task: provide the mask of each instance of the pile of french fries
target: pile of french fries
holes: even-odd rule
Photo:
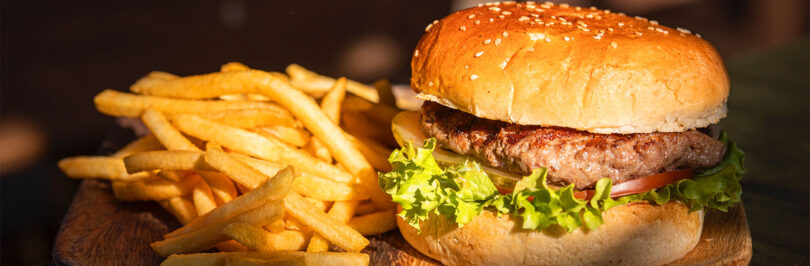
[[[151,133],[136,140],[109,156],[79,156],[60,160],[59,167],[70,178],[93,178],[110,180],[114,196],[123,201],[156,201],[178,219],[183,226],[150,245],[156,252],[167,258],[162,265],[249,265],[282,264],[311,265],[368,265],[369,255],[359,252],[370,243],[366,236],[380,234],[395,228],[394,205],[378,185],[376,171],[390,171],[387,159],[393,139],[390,135],[390,121],[398,109],[379,101],[390,101],[390,84],[382,80],[373,87],[343,78],[335,79],[319,75],[293,63],[283,73],[259,71],[236,62],[223,65],[218,73],[181,77],[163,72],[151,72],[130,87],[132,94],[105,89],[93,100],[99,112],[113,116],[140,118]],[[213,248],[222,252],[200,254]]]

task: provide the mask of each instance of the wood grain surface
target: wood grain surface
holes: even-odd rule
[[[63,222],[54,244],[53,256],[57,263],[67,265],[158,265],[163,259],[149,248],[149,243],[161,239],[162,235],[179,226],[176,219],[154,202],[132,203],[120,202],[114,199],[108,181],[84,180]],[[706,215],[702,237],[697,247],[682,259],[672,263],[672,265],[714,264],[733,265],[745,265],[751,260],[751,239],[743,207],[740,205],[727,213],[717,212],[710,212]],[[421,254],[410,246],[401,236],[397,230],[382,235],[371,237],[371,244],[362,251],[370,255],[372,265],[439,265],[439,263]]]

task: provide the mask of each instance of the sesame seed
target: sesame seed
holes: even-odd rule
[[[636,35],[640,36],[644,35],[640,32],[635,32]]]
[[[700,34],[695,34],[696,37],[701,38],[702,38]]]
[[[478,75],[474,74],[473,74],[471,75],[470,76],[470,80],[474,80],[478,78]]]
[[[505,31],[501,34],[505,37],[508,37],[508,32]]]
[[[491,39],[487,39],[483,41],[484,44],[488,44],[491,43],[492,40]]]
[[[460,26],[459,30],[464,31],[466,30],[466,27],[464,26]]]
[[[507,63],[508,60],[504,60],[506,61],[502,61],[500,65],[500,68],[503,69],[506,67]]]
[[[497,7],[490,7],[489,10],[497,12],[501,11],[501,9]]]
[[[624,25],[624,23],[620,22],[618,23],[617,24],[618,27],[623,27]]]
[[[640,20],[644,20],[645,21],[648,19],[639,16],[635,16],[635,19]]]
[[[689,34],[692,33],[688,30],[683,28],[678,27],[677,29],[678,31],[684,33]]]
[[[429,86],[433,86],[435,84],[431,81],[429,82],[428,83]]]
[[[428,32],[433,26],[433,24],[430,24],[426,26],[425,31]]]
[[[614,29],[610,27],[609,26],[608,31],[612,31],[610,32],[614,31]]]
[[[610,43],[611,47],[615,48],[619,47],[618,46],[616,42],[612,42]]]
[[[504,15],[500,15],[499,14],[498,18],[502,19],[506,17]]]
[[[485,51],[480,51],[476,53],[475,56],[477,58],[481,56],[484,52]]]
[[[494,18],[490,18],[489,21],[490,22],[494,22]]]
[[[513,13],[509,11],[504,11],[500,13],[504,15],[509,15]]]
[[[546,36],[545,41],[548,43],[552,42],[551,41],[551,39],[547,37]]]
[[[479,25],[480,24],[480,20],[475,20],[474,24]]]
[[[566,36],[564,38],[565,41],[570,41],[570,37]]]
[[[485,5],[483,4],[479,4],[481,3],[477,4],[477,7],[482,7]]]
[[[501,43],[501,39],[500,38],[496,38],[494,43],[496,46],[500,44]]]
[[[594,39],[599,40],[603,37],[600,35],[596,35],[595,34]]]
[[[563,8],[567,8],[570,6],[568,4],[564,3],[563,3],[559,5],[559,6]]]
[[[475,14],[472,14],[470,15],[466,18],[471,19],[475,17]]]
[[[648,22],[654,25],[658,25],[658,21],[655,20],[651,20]]]
[[[465,65],[465,69],[469,69],[469,65]]]
[[[582,8],[578,6],[576,7],[575,8],[576,11],[580,11],[581,9]]]
[[[587,28],[580,28],[581,30],[585,32],[589,32],[591,30]]]
[[[520,16],[522,17],[519,17],[518,21],[524,22],[523,21],[529,20],[529,17],[524,16]]]
[[[532,41],[541,40],[539,39],[544,39],[546,37],[545,34],[541,33],[528,33],[529,36]]]
[[[414,51],[414,57],[418,57],[419,55],[419,50],[418,49]]]
[[[594,6],[590,6],[589,9],[592,10],[596,10],[598,9]]]

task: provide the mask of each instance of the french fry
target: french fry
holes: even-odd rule
[[[293,183],[292,190],[296,192],[316,199],[330,201],[358,199],[366,199],[369,197],[366,191],[357,188],[348,183],[342,183],[322,178],[303,172],[296,172],[296,179]],[[257,159],[244,155],[236,153],[230,155],[251,167],[267,176],[273,176],[280,170],[280,166],[275,165],[269,162]]]
[[[312,92],[316,94],[319,92],[326,92],[335,81],[335,79],[320,75],[296,64],[291,64],[286,69],[287,74],[290,76],[292,82],[305,91]],[[376,89],[352,80],[347,80],[347,91],[348,91],[371,102],[379,102],[379,96]]]
[[[248,70],[250,69],[249,67],[239,62],[229,62],[227,63],[222,65],[220,69],[221,72],[232,72]]]
[[[307,131],[287,126],[275,125],[261,127],[256,129],[256,132],[262,135],[267,136],[271,138],[275,138],[295,147],[301,147],[307,144],[310,140],[310,135]]]
[[[237,192],[236,188],[231,180],[224,174],[216,172],[196,171],[209,186],[219,205],[226,203],[237,197]]]
[[[307,201],[313,206],[314,206],[319,210],[324,213],[328,211],[331,206],[331,201],[327,201],[321,200],[315,198],[309,197],[304,196],[303,198]]]
[[[260,87],[262,93],[287,108],[302,121],[306,128],[326,146],[335,159],[355,176],[359,178],[370,194],[372,201],[382,209],[392,209],[394,205],[391,201],[389,196],[382,191],[377,182],[377,175],[369,163],[347,138],[339,127],[332,123],[326,115],[321,111],[313,100],[299,91],[295,90],[285,81],[275,78],[271,78],[267,86]]]
[[[392,169],[390,164],[388,161],[388,157],[392,151],[383,151],[387,149],[383,147],[375,141],[370,139],[360,140],[352,136],[347,134],[349,139],[357,148],[375,169],[384,172],[390,172]],[[381,152],[379,151],[384,150]]]
[[[220,252],[243,252],[248,251],[248,248],[236,241],[232,240],[228,240],[220,243],[215,246]]]
[[[174,120],[177,127],[182,131],[193,136],[210,141],[216,142],[230,149],[274,162],[292,165],[298,169],[341,182],[347,182],[353,178],[350,174],[343,171],[334,166],[321,161],[302,151],[293,148],[275,139],[265,137],[253,132],[212,122],[193,115],[178,115]]]
[[[319,234],[332,243],[348,251],[356,252],[361,250],[370,243],[369,241],[356,231],[345,225],[333,218],[328,216],[296,193],[291,192],[284,198],[285,212],[286,214],[304,224]]]
[[[68,177],[75,178],[94,178],[130,182],[144,180],[152,176],[150,172],[137,172],[131,174],[127,173],[125,165],[122,159],[113,157],[99,156],[77,156],[63,159],[59,161],[58,166]]]
[[[123,159],[123,163],[127,171],[131,173],[161,169],[164,170],[187,170],[216,171],[204,159],[205,153],[197,151],[174,150],[172,151],[149,151],[136,153],[128,156]]]
[[[358,266],[366,266],[370,263],[368,254],[351,252],[319,252],[311,253],[299,251],[261,251],[259,252],[235,252],[213,253],[177,254],[169,256],[160,266],[170,266],[193,265],[206,266],[225,265],[228,259],[233,258],[251,258],[265,261],[277,259],[293,259],[297,261],[303,261],[303,265]]]
[[[199,180],[199,176],[191,175],[182,179],[178,182],[174,182],[161,179],[154,179],[132,182],[122,182],[118,181],[111,183],[115,197],[120,200],[127,201],[163,200],[175,197],[179,197],[188,194]]]
[[[201,216],[209,212],[217,207],[217,204],[211,189],[207,183],[203,180],[199,180],[195,185],[192,191],[192,200],[199,216]]]
[[[384,125],[384,124],[377,124],[359,112],[347,111],[342,114],[343,128],[347,133],[364,139],[372,139],[391,146],[397,145],[392,132],[389,130],[376,130]],[[386,128],[392,124],[390,122],[385,124]]]
[[[324,112],[335,124],[339,124],[340,116],[341,104],[345,96],[346,78],[339,78],[322,100],[320,107]],[[332,157],[327,148],[317,139],[312,139],[305,148],[307,150],[312,154],[326,162],[332,163]]]
[[[284,221],[285,229],[289,230],[302,231],[312,231],[311,229],[302,223],[293,218],[289,217],[285,217]]]
[[[265,226],[264,225],[264,229],[272,233],[279,233],[285,230],[285,224],[284,219],[280,219],[276,221],[275,221],[272,223]]]
[[[198,216],[195,210],[194,204],[189,200],[182,197],[173,197],[166,200],[158,201],[158,203],[162,206],[174,216],[176,217],[181,224],[187,224]]]
[[[346,111],[357,112],[367,116],[370,119],[380,125],[390,125],[394,116],[400,112],[399,110],[389,105],[373,103],[362,98],[351,95],[347,95],[343,102],[343,109]]]
[[[386,78],[378,80],[373,83],[374,88],[377,90],[379,97],[380,95],[380,100],[378,104],[388,105],[389,106],[396,107],[396,98],[393,93],[391,82]]]
[[[244,212],[220,222],[212,224],[195,231],[172,238],[154,242],[149,245],[159,254],[164,257],[174,254],[197,252],[210,248],[221,242],[228,240],[228,237],[222,233],[222,229],[230,223],[242,222],[260,226],[264,225],[281,218],[284,214],[282,207],[281,201],[270,201],[254,209]]]
[[[394,210],[386,210],[352,218],[348,223],[348,225],[356,230],[364,236],[376,235],[384,233],[394,229],[397,227],[396,223]]]
[[[226,174],[237,183],[245,186],[250,189],[254,189],[267,180],[272,176],[276,174],[268,175],[251,167],[243,162],[238,160],[220,149],[212,149],[208,148],[205,157],[207,163],[208,163],[221,172]]]
[[[160,143],[169,150],[177,150],[200,151],[198,147],[193,144],[176,129],[171,124],[167,118],[160,112],[148,107],[142,114],[141,119]]]
[[[263,251],[286,250],[299,250],[305,247],[307,239],[306,235],[299,231],[286,230],[279,233],[272,233],[265,230],[260,227],[245,223],[233,223],[226,226],[223,230],[224,234],[249,248],[251,250]]]
[[[274,266],[278,265],[291,266],[304,266],[305,263],[296,258],[282,258],[262,259],[247,257],[242,257],[237,256],[226,258],[224,266]]]
[[[349,201],[336,201],[332,206],[327,214],[329,216],[333,218],[339,222],[345,224],[350,220],[359,201],[355,200],[351,200]],[[314,234],[309,243],[306,250],[308,252],[317,252],[328,251],[329,243],[328,241],[318,234]]]
[[[94,97],[94,102],[99,112],[113,116],[138,117],[148,108],[152,108],[167,114],[192,113],[207,113],[231,110],[252,109],[267,109],[272,111],[285,113],[287,111],[272,103],[251,101],[226,101],[194,100],[176,99],[161,97],[139,95],[109,90],[105,90]]]
[[[166,80],[170,80],[178,78],[178,76],[167,72],[157,71],[153,71],[141,78],[144,79],[153,79]]]
[[[187,225],[165,235],[168,239],[199,230],[210,225],[220,223],[238,214],[257,207],[266,202],[281,199],[289,191],[294,179],[294,174],[292,168],[285,168],[272,178],[255,189],[236,198],[228,202],[195,220]]]
[[[140,138],[128,144],[110,156],[110,157],[119,158],[121,159],[129,155],[139,152],[158,150],[164,149],[164,148],[152,133],[148,135]]]
[[[368,162],[344,135],[339,127],[333,124],[317,105],[314,100],[302,92],[294,88],[284,79],[263,71],[249,70],[247,71],[217,73],[181,78],[169,81],[157,82],[149,86],[143,87],[136,91],[147,94],[173,97],[194,98],[210,98],[220,95],[238,93],[258,93],[266,96],[285,108],[298,118],[313,135],[322,141],[338,162],[346,168],[353,176],[357,176],[369,192],[376,205],[383,209],[391,209],[394,205],[378,185],[376,173]],[[173,119],[177,128],[186,133],[203,139],[202,134],[218,136],[214,140],[232,149],[272,161],[272,158],[284,155],[293,155],[289,163],[300,168],[317,168],[324,163],[303,152],[297,153],[297,150],[284,148],[274,151],[273,142],[263,141],[265,145],[259,145],[257,138],[248,134],[234,135],[241,132],[219,127],[216,133],[222,134],[225,130],[232,134],[221,136],[211,132],[215,125],[207,125],[203,122],[215,123],[193,116],[186,115],[185,119]],[[239,144],[232,147],[225,142],[225,138],[233,138],[230,144]],[[301,165],[303,158],[307,158],[308,164]],[[318,175],[326,177],[332,175]]]
[[[182,170],[159,170],[156,175],[168,181],[174,182],[178,182],[179,181],[187,175],[190,174],[186,171]]]
[[[198,115],[203,118],[216,122],[235,127],[244,128],[251,128],[270,125],[294,126],[296,123],[295,119],[287,112],[279,112],[269,109],[242,109],[240,110],[230,110],[208,113],[199,113]]]

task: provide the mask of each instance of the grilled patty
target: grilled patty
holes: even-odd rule
[[[662,172],[684,168],[702,169],[714,166],[722,159],[725,149],[721,142],[703,133],[694,130],[673,133],[613,134],[598,134],[557,127],[527,126],[480,118],[433,102],[426,102],[422,107],[422,127],[427,134],[436,138],[440,146],[460,154],[470,155],[491,166],[526,175],[536,168],[548,167],[548,183],[562,186],[574,183],[577,189],[592,188],[598,179],[608,177],[612,179],[614,184]]]

